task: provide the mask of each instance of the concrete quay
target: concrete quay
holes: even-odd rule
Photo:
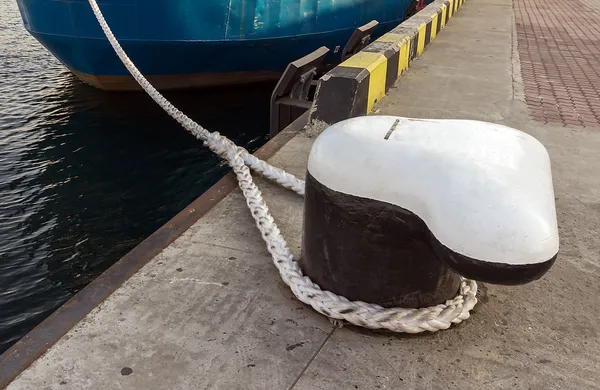
[[[147,264],[129,269],[132,277],[125,277],[124,264],[116,265],[124,283],[68,332],[29,366],[6,388],[11,390],[48,389],[506,389],[600,389],[600,336],[597,326],[600,304],[600,139],[599,82],[593,76],[596,69],[584,66],[599,55],[600,35],[588,34],[584,42],[579,37],[578,15],[585,14],[586,23],[600,20],[600,0],[585,0],[578,12],[562,13],[563,2],[550,3],[540,0],[469,0],[375,107],[372,114],[428,118],[476,119],[508,125],[533,135],[545,145],[551,157],[562,247],[555,266],[541,280],[518,288],[480,284],[479,302],[469,320],[449,330],[415,336],[398,335],[349,327],[339,328],[298,301],[280,279],[240,193],[229,176],[173,221],[166,249],[152,248],[157,253]],[[257,177],[258,184],[290,247],[299,255],[302,224],[302,198]],[[309,151],[318,130],[310,126],[297,133],[292,129],[276,138],[277,145],[267,145],[270,162],[303,178]],[[10,378],[20,356],[36,354],[29,349],[34,343],[27,339],[2,355],[2,378]],[[51,318],[33,331],[33,335],[60,333]],[[201,217],[181,234],[177,227],[196,214]],[[102,291],[95,284],[87,291]],[[596,93],[587,93],[590,84]]]

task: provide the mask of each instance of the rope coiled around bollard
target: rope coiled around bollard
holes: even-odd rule
[[[463,279],[457,297],[442,304],[422,309],[388,308],[359,301],[352,301],[328,291],[324,291],[308,277],[304,275],[276,224],[258,188],[253,181],[250,168],[270,180],[301,195],[304,195],[304,182],[296,177],[257,158],[217,132],[211,132],[201,126],[175,107],[151,85],[129,58],[113,34],[95,0],[89,0],[90,5],[101,27],[115,52],[131,74],[148,95],[167,113],[212,151],[227,161],[232,168],[244,197],[264,241],[283,280],[301,302],[311,306],[318,312],[332,319],[346,321],[354,325],[374,329],[385,329],[396,332],[417,333],[428,331],[433,332],[448,328],[469,318],[471,310],[477,302],[476,296],[477,288],[475,281]]]

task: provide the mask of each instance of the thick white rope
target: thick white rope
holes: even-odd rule
[[[134,78],[152,99],[187,130],[214,152],[226,160],[233,169],[248,206],[276,267],[279,271],[282,278],[300,301],[311,306],[320,313],[334,320],[343,320],[355,325],[373,329],[385,329],[396,332],[415,333],[445,329],[468,318],[471,310],[477,302],[476,296],[477,286],[474,281],[463,279],[457,296],[443,304],[421,309],[385,308],[378,305],[357,301],[352,302],[345,298],[328,291],[324,291],[308,277],[304,275],[272,217],[260,191],[252,180],[250,168],[284,187],[304,196],[304,182],[292,175],[257,158],[217,132],[209,132],[175,107],[150,84],[128,57],[113,34],[103,16],[95,0],[89,0],[92,9],[107,38],[118,56]]]

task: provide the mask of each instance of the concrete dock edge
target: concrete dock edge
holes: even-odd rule
[[[465,0],[435,0],[423,10],[367,46],[361,51],[327,73],[319,81],[310,118],[330,124],[353,117],[365,115],[371,111],[376,103],[382,99],[400,76],[407,70],[413,60],[421,55],[424,50],[446,25],[450,19],[463,4]]]
[[[186,231],[238,186],[234,173],[229,172],[187,207],[133,249],[64,304],[0,356],[0,389],[6,388],[15,378],[48,350],[61,338],[145,265]],[[271,157],[304,128],[308,119],[307,112],[253,153],[256,157],[265,160]]]

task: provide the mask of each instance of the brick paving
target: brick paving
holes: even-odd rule
[[[600,0],[514,0],[514,5],[518,43],[518,48],[525,88],[525,97],[533,119],[550,124],[557,124],[570,127],[579,126],[600,128]]]

